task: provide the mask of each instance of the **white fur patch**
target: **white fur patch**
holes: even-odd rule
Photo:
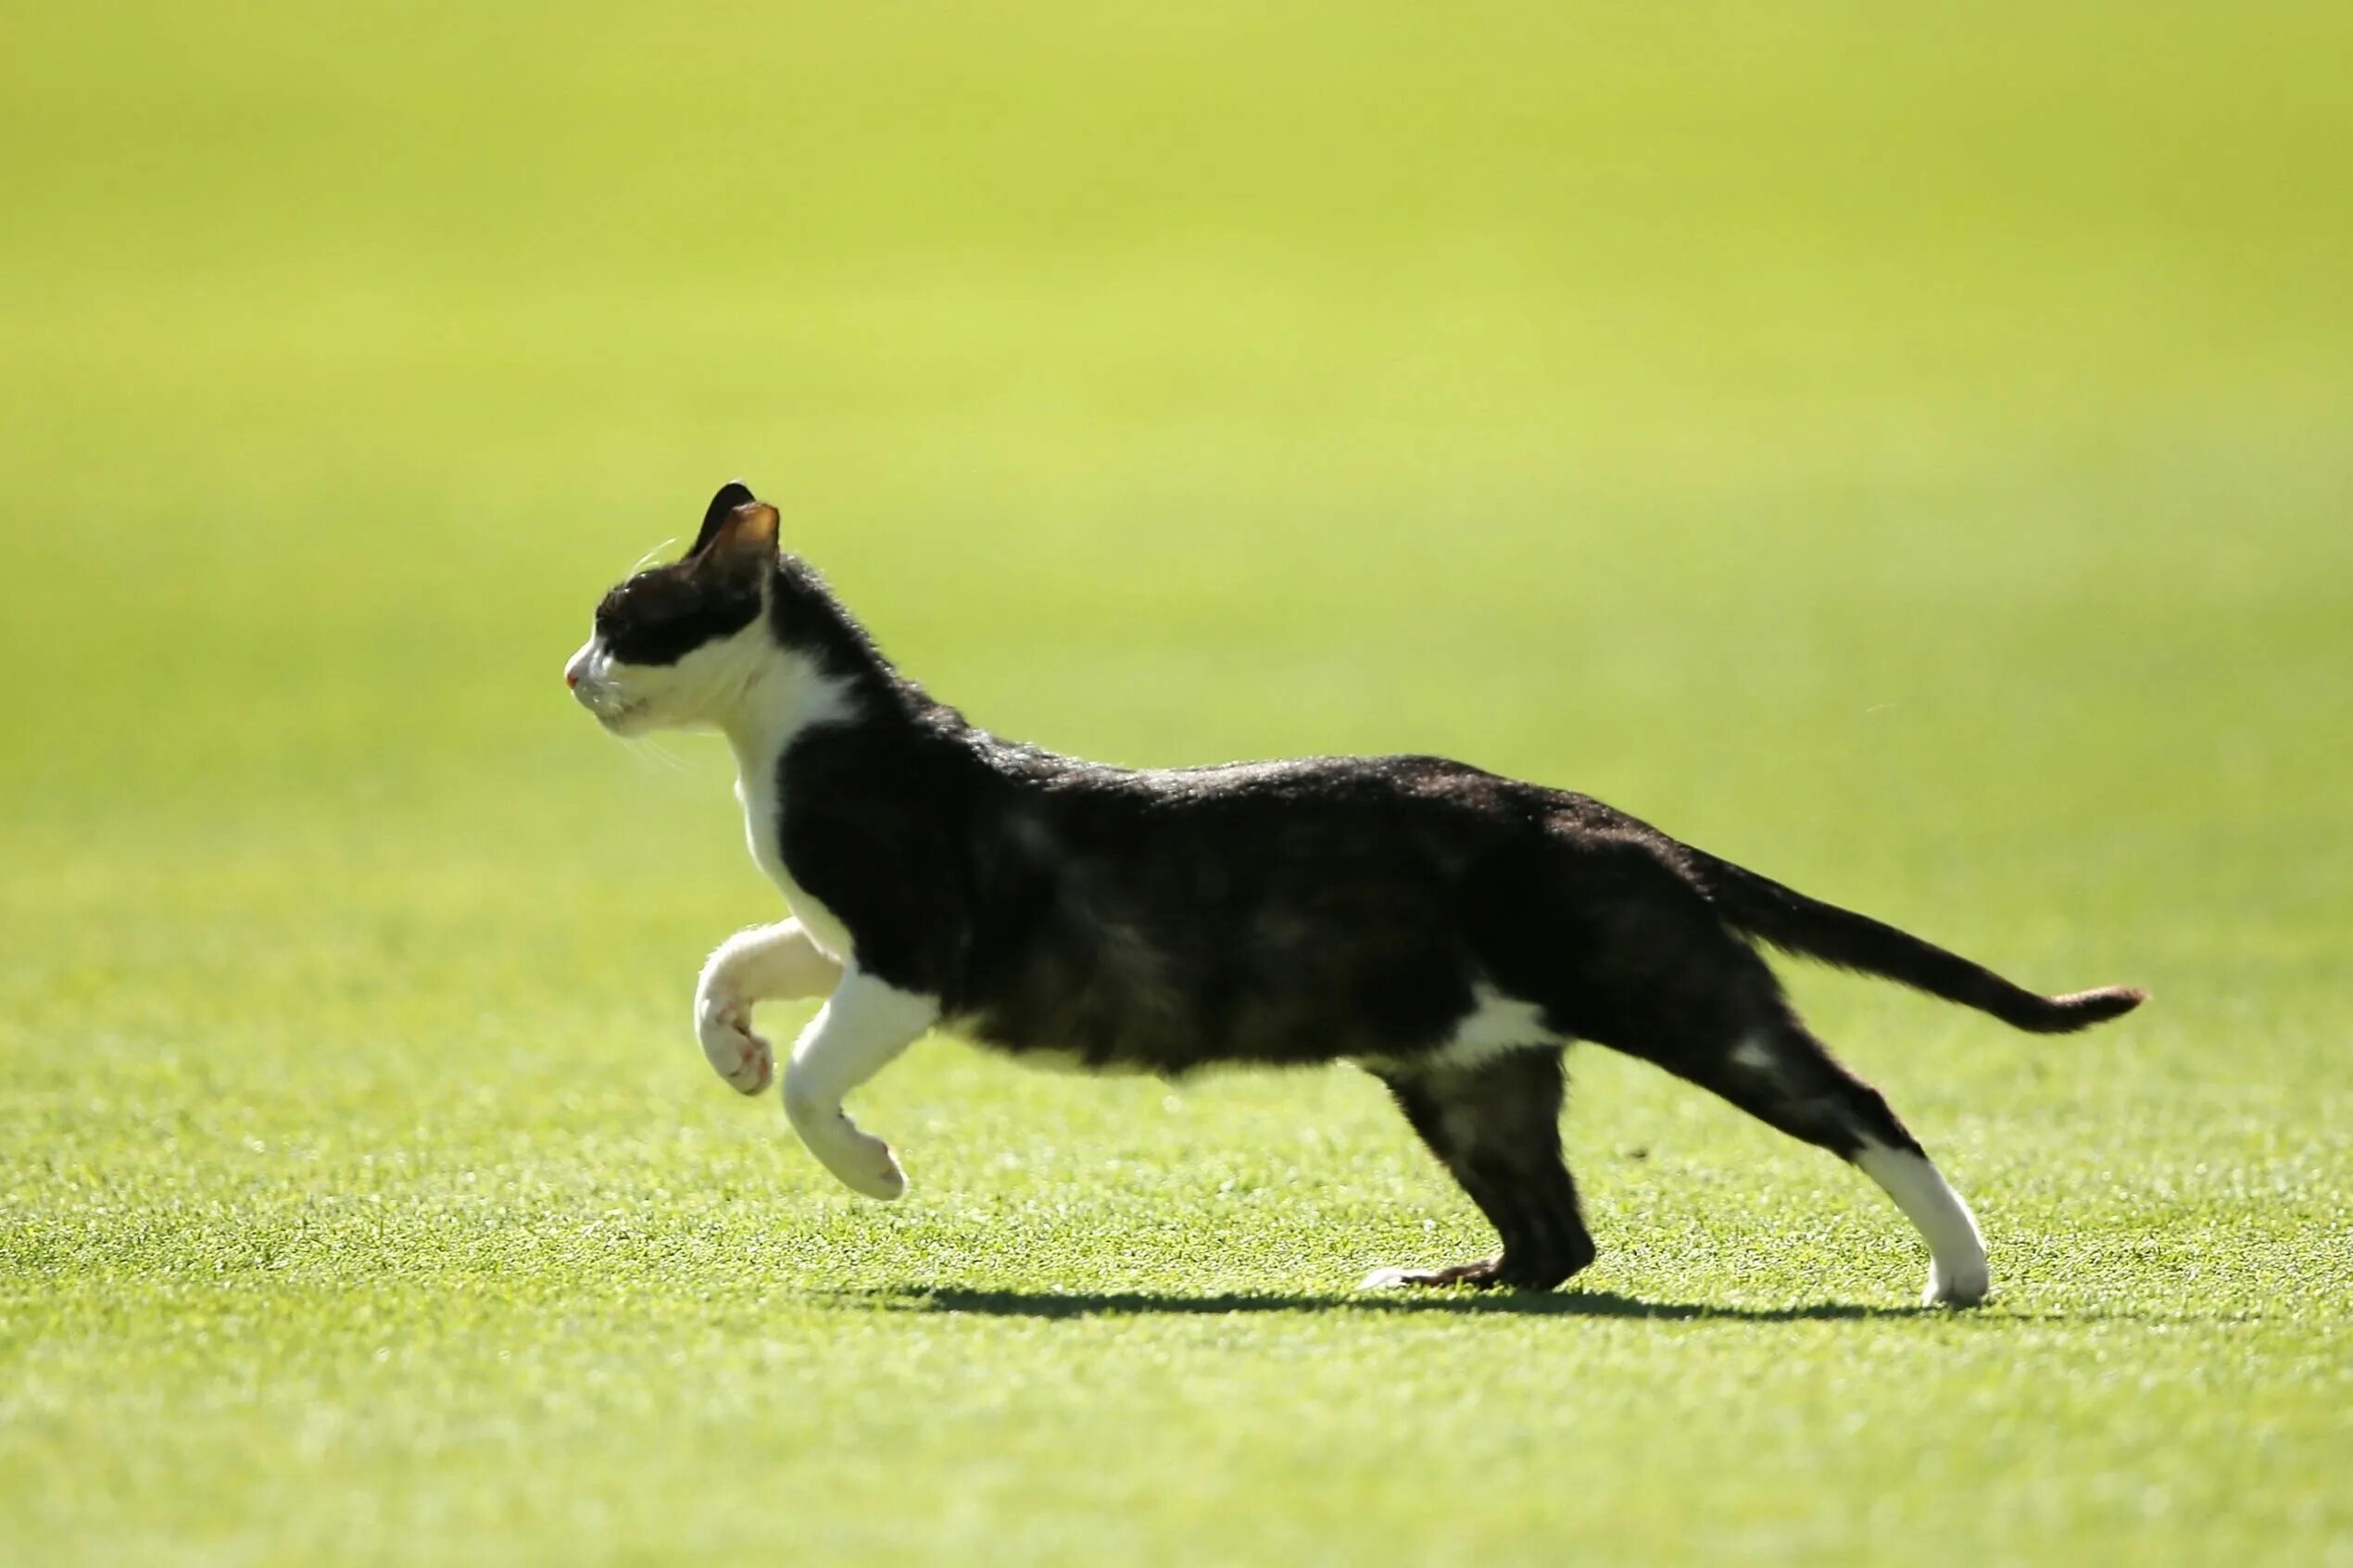
[[[1919,1153],[1867,1143],[1853,1160],[1856,1166],[1885,1190],[1925,1239],[1931,1254],[1931,1274],[1922,1297],[1924,1305],[1971,1305],[1982,1299],[1990,1289],[1990,1273],[1981,1232],[1970,1210],[1928,1159]]]
[[[1535,1004],[1507,996],[1482,981],[1474,986],[1474,1009],[1458,1021],[1450,1037],[1429,1055],[1417,1059],[1428,1066],[1463,1069],[1475,1067],[1516,1048],[1565,1043],[1565,1037],[1545,1026]]]
[[[1473,1069],[1518,1048],[1569,1044],[1570,1037],[1546,1028],[1536,1005],[1506,996],[1486,981],[1474,984],[1472,1009],[1458,1020],[1450,1035],[1428,1052],[1392,1057],[1347,1058],[1355,1065],[1374,1072]]]
[[[842,922],[793,880],[782,859],[779,839],[781,801],[778,796],[775,762],[773,758],[765,767],[745,770],[738,787],[745,813],[747,841],[755,861],[776,885],[814,947],[836,962],[846,962],[853,956],[854,943]]]
[[[774,707],[751,701],[722,725],[736,756],[738,771],[737,795],[745,812],[747,842],[755,861],[777,886],[812,944],[827,957],[840,963],[853,956],[853,944],[846,927],[820,903],[794,882],[782,859],[780,839],[779,761],[792,741],[811,727],[849,719],[854,709],[846,683],[822,674],[807,660],[773,647],[770,656],[777,665],[804,665],[788,679],[772,683],[786,688]]]

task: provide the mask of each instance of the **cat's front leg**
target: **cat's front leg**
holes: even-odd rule
[[[826,995],[838,984],[841,965],[818,948],[797,920],[738,931],[710,956],[698,978],[694,1003],[695,1030],[710,1064],[730,1085],[748,1095],[763,1091],[774,1078],[774,1057],[771,1044],[752,1028],[751,1013],[754,1003]]]
[[[806,1146],[837,1178],[861,1195],[887,1200],[900,1197],[907,1187],[903,1173],[888,1145],[859,1129],[842,1106],[846,1096],[875,1074],[939,1019],[937,1000],[890,985],[859,971],[853,960],[844,971],[839,985],[797,1042],[786,1070],[783,1098],[789,1120]]]

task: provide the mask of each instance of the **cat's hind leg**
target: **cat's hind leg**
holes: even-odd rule
[[[1580,934],[1563,973],[1545,990],[1564,1032],[1636,1055],[1725,1098],[1769,1124],[1854,1163],[1886,1191],[1926,1240],[1932,1259],[1924,1299],[1931,1305],[1971,1305],[1987,1295],[1990,1274],[1975,1219],[1878,1092],[1842,1066],[1794,1014],[1765,959],[1723,926],[1713,909],[1678,877],[1661,873],[1654,862],[1620,850],[1582,884],[1583,900],[1567,895],[1558,923]]]
[[[1565,1086],[1562,1050],[1554,1045],[1510,1051],[1471,1066],[1383,1066],[1376,1070],[1414,1129],[1500,1233],[1502,1251],[1494,1258],[1432,1270],[1383,1269],[1366,1280],[1366,1286],[1468,1285],[1548,1290],[1587,1266],[1596,1252],[1581,1217],[1575,1186],[1562,1157],[1558,1124]]]
[[[712,953],[700,972],[695,995],[694,1019],[697,1036],[711,1067],[729,1085],[748,1096],[764,1091],[774,1080],[774,1056],[771,1044],[752,1028],[752,1007],[760,1001],[793,999],[827,995],[840,980],[842,967],[815,946],[797,919],[737,932]]]
[[[1973,1306],[1989,1293],[1990,1273],[1982,1238],[1974,1216],[1878,1091],[1847,1071],[1783,1008],[1779,1016],[1738,1036],[1719,1054],[1661,1062],[1676,1073],[1705,1086],[1776,1128],[1846,1159],[1883,1189],[1919,1231],[1931,1253],[1923,1305]]]

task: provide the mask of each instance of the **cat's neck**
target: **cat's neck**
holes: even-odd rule
[[[737,697],[718,718],[746,781],[771,776],[782,754],[805,734],[827,726],[934,734],[965,729],[962,717],[936,701],[890,665],[862,627],[812,572],[788,565],[778,572],[762,622],[746,641],[759,651],[747,664]]]
[[[717,721],[735,756],[740,778],[748,784],[773,775],[779,757],[798,739],[821,725],[856,723],[871,715],[874,705],[859,690],[860,682],[824,671],[804,655],[790,650],[774,650],[763,668],[747,678],[738,700]]]

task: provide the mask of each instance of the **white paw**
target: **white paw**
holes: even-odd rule
[[[1384,1267],[1374,1271],[1364,1278],[1358,1288],[1365,1290],[1384,1290],[1400,1289],[1415,1283],[1414,1275],[1417,1272],[1400,1267]]]
[[[698,1037],[708,1060],[715,1072],[738,1092],[750,1096],[762,1092],[774,1079],[774,1056],[771,1043],[751,1029],[749,1004],[728,997],[713,996],[698,1000],[696,1022]]]
[[[1922,1296],[1922,1305],[1928,1307],[1966,1307],[1980,1304],[1990,1292],[1990,1272],[1982,1260],[1974,1260],[1950,1268],[1932,1261],[1928,1282]]]
[[[888,1144],[860,1130],[836,1100],[830,1102],[795,1092],[796,1085],[788,1075],[783,1098],[787,1117],[810,1151],[845,1185],[862,1196],[887,1201],[900,1198],[908,1187],[904,1173]]]
[[[887,1202],[902,1197],[908,1185],[904,1173],[889,1146],[881,1140],[863,1134],[853,1134],[851,1147],[844,1149],[837,1160],[829,1159],[825,1163],[844,1185],[862,1196]]]

